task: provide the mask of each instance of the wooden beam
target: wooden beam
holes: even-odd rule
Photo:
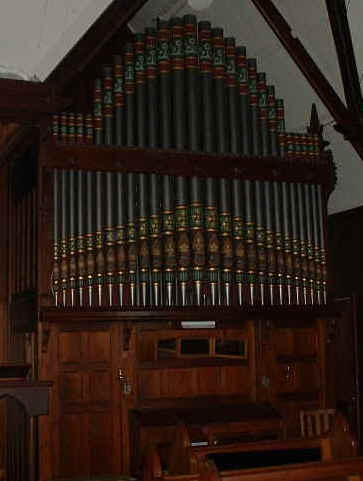
[[[0,120],[11,121],[15,121],[18,123],[26,123],[37,122],[40,118],[53,113],[65,107],[67,102],[55,95],[53,89],[49,86],[42,83],[19,80],[7,79],[0,79]]]
[[[357,119],[362,119],[363,115],[363,102],[358,72],[353,47],[345,0],[326,0],[326,4],[340,68],[347,105]]]
[[[87,31],[66,56],[46,79],[47,84],[54,86],[58,91],[62,91],[73,78],[82,71],[95,57],[101,49],[138,11],[148,0],[114,0],[105,10],[98,19]]]
[[[275,6],[272,0],[251,0],[273,31],[293,60],[329,111],[334,119],[338,124],[336,128],[350,141],[358,154],[363,161],[363,144],[361,139],[363,138],[363,127],[355,121],[357,120],[347,108],[300,41],[292,35],[291,28],[280,12]]]

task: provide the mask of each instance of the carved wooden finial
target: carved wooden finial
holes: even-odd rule
[[[316,105],[315,103],[312,104],[310,120],[310,125],[308,128],[309,133],[321,135],[323,127],[320,123]]]
[[[312,135],[317,135],[319,139],[319,147],[322,152],[329,144],[328,141],[324,140],[323,135],[324,124],[323,126],[320,122],[320,121],[316,105],[314,102],[311,109],[310,124],[307,128],[308,133]]]

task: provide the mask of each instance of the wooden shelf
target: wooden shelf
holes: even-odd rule
[[[146,172],[179,176],[221,177],[263,180],[319,183],[325,186],[327,191],[331,191],[335,184],[335,168],[330,156],[325,154],[319,158],[291,157],[252,157],[224,154],[170,150],[133,148],[106,146],[84,145],[66,145],[49,140],[43,147],[41,162],[42,167],[82,170],[88,170],[130,172]]]
[[[301,363],[316,363],[317,361],[317,356],[315,355],[311,355],[309,356],[306,355],[302,356],[279,356],[277,357],[277,361],[282,364]]]
[[[39,321],[68,323],[89,322],[140,322],[145,323],[152,322],[169,323],[170,327],[181,327],[181,321],[215,321],[217,328],[219,323],[228,323],[233,324],[249,320],[257,320],[274,321],[278,327],[290,327],[313,324],[316,319],[336,317],[338,313],[332,308],[325,306],[304,306],[290,307],[286,306],[278,307],[257,307],[202,307],[193,306],[182,308],[175,307],[162,309],[150,307],[146,308],[121,309],[117,307],[91,308],[68,308],[44,307],[39,310]]]
[[[244,359],[220,358],[213,358],[209,357],[188,359],[186,356],[182,358],[172,358],[154,361],[146,361],[139,363],[137,367],[140,369],[155,369],[176,368],[180,367],[184,368],[201,367],[207,367],[212,366],[216,367],[221,366],[248,366],[248,360]]]

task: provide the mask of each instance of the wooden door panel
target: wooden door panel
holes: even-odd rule
[[[85,395],[84,376],[79,372],[66,372],[60,375],[60,396],[63,401],[76,401],[80,402],[85,400]]]
[[[102,362],[109,363],[111,360],[111,355],[112,351],[111,346],[111,332],[107,331],[101,331],[99,332],[95,331],[90,331],[90,335],[88,336],[87,357],[87,361],[92,362]]]
[[[112,393],[112,373],[108,370],[94,370],[90,372],[89,383],[89,399],[91,402],[104,401],[110,401],[110,393]]]
[[[88,416],[79,412],[74,414],[64,414],[61,418],[60,441],[60,451],[61,455],[59,459],[59,472],[61,477],[68,477],[79,476],[82,472],[82,463],[86,463],[87,454],[85,451],[85,418]]]
[[[121,388],[116,375],[120,366],[121,348],[119,326],[106,326],[93,327],[88,330],[60,331],[58,338],[58,357],[59,413],[58,429],[59,433],[59,457],[61,461],[55,477],[84,476],[94,476],[106,474],[115,474],[122,472],[121,451]]]
[[[102,412],[93,412],[89,420],[89,442],[90,464],[90,472],[94,475],[99,475],[103,473],[111,473],[113,461],[111,453],[113,448],[112,429],[113,419],[108,413]]]
[[[58,338],[58,359],[60,363],[77,363],[81,362],[82,356],[82,337],[81,332],[60,332]]]

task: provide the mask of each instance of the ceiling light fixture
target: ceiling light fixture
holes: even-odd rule
[[[188,0],[188,3],[191,8],[196,11],[204,10],[210,7],[213,2],[213,0]]]

